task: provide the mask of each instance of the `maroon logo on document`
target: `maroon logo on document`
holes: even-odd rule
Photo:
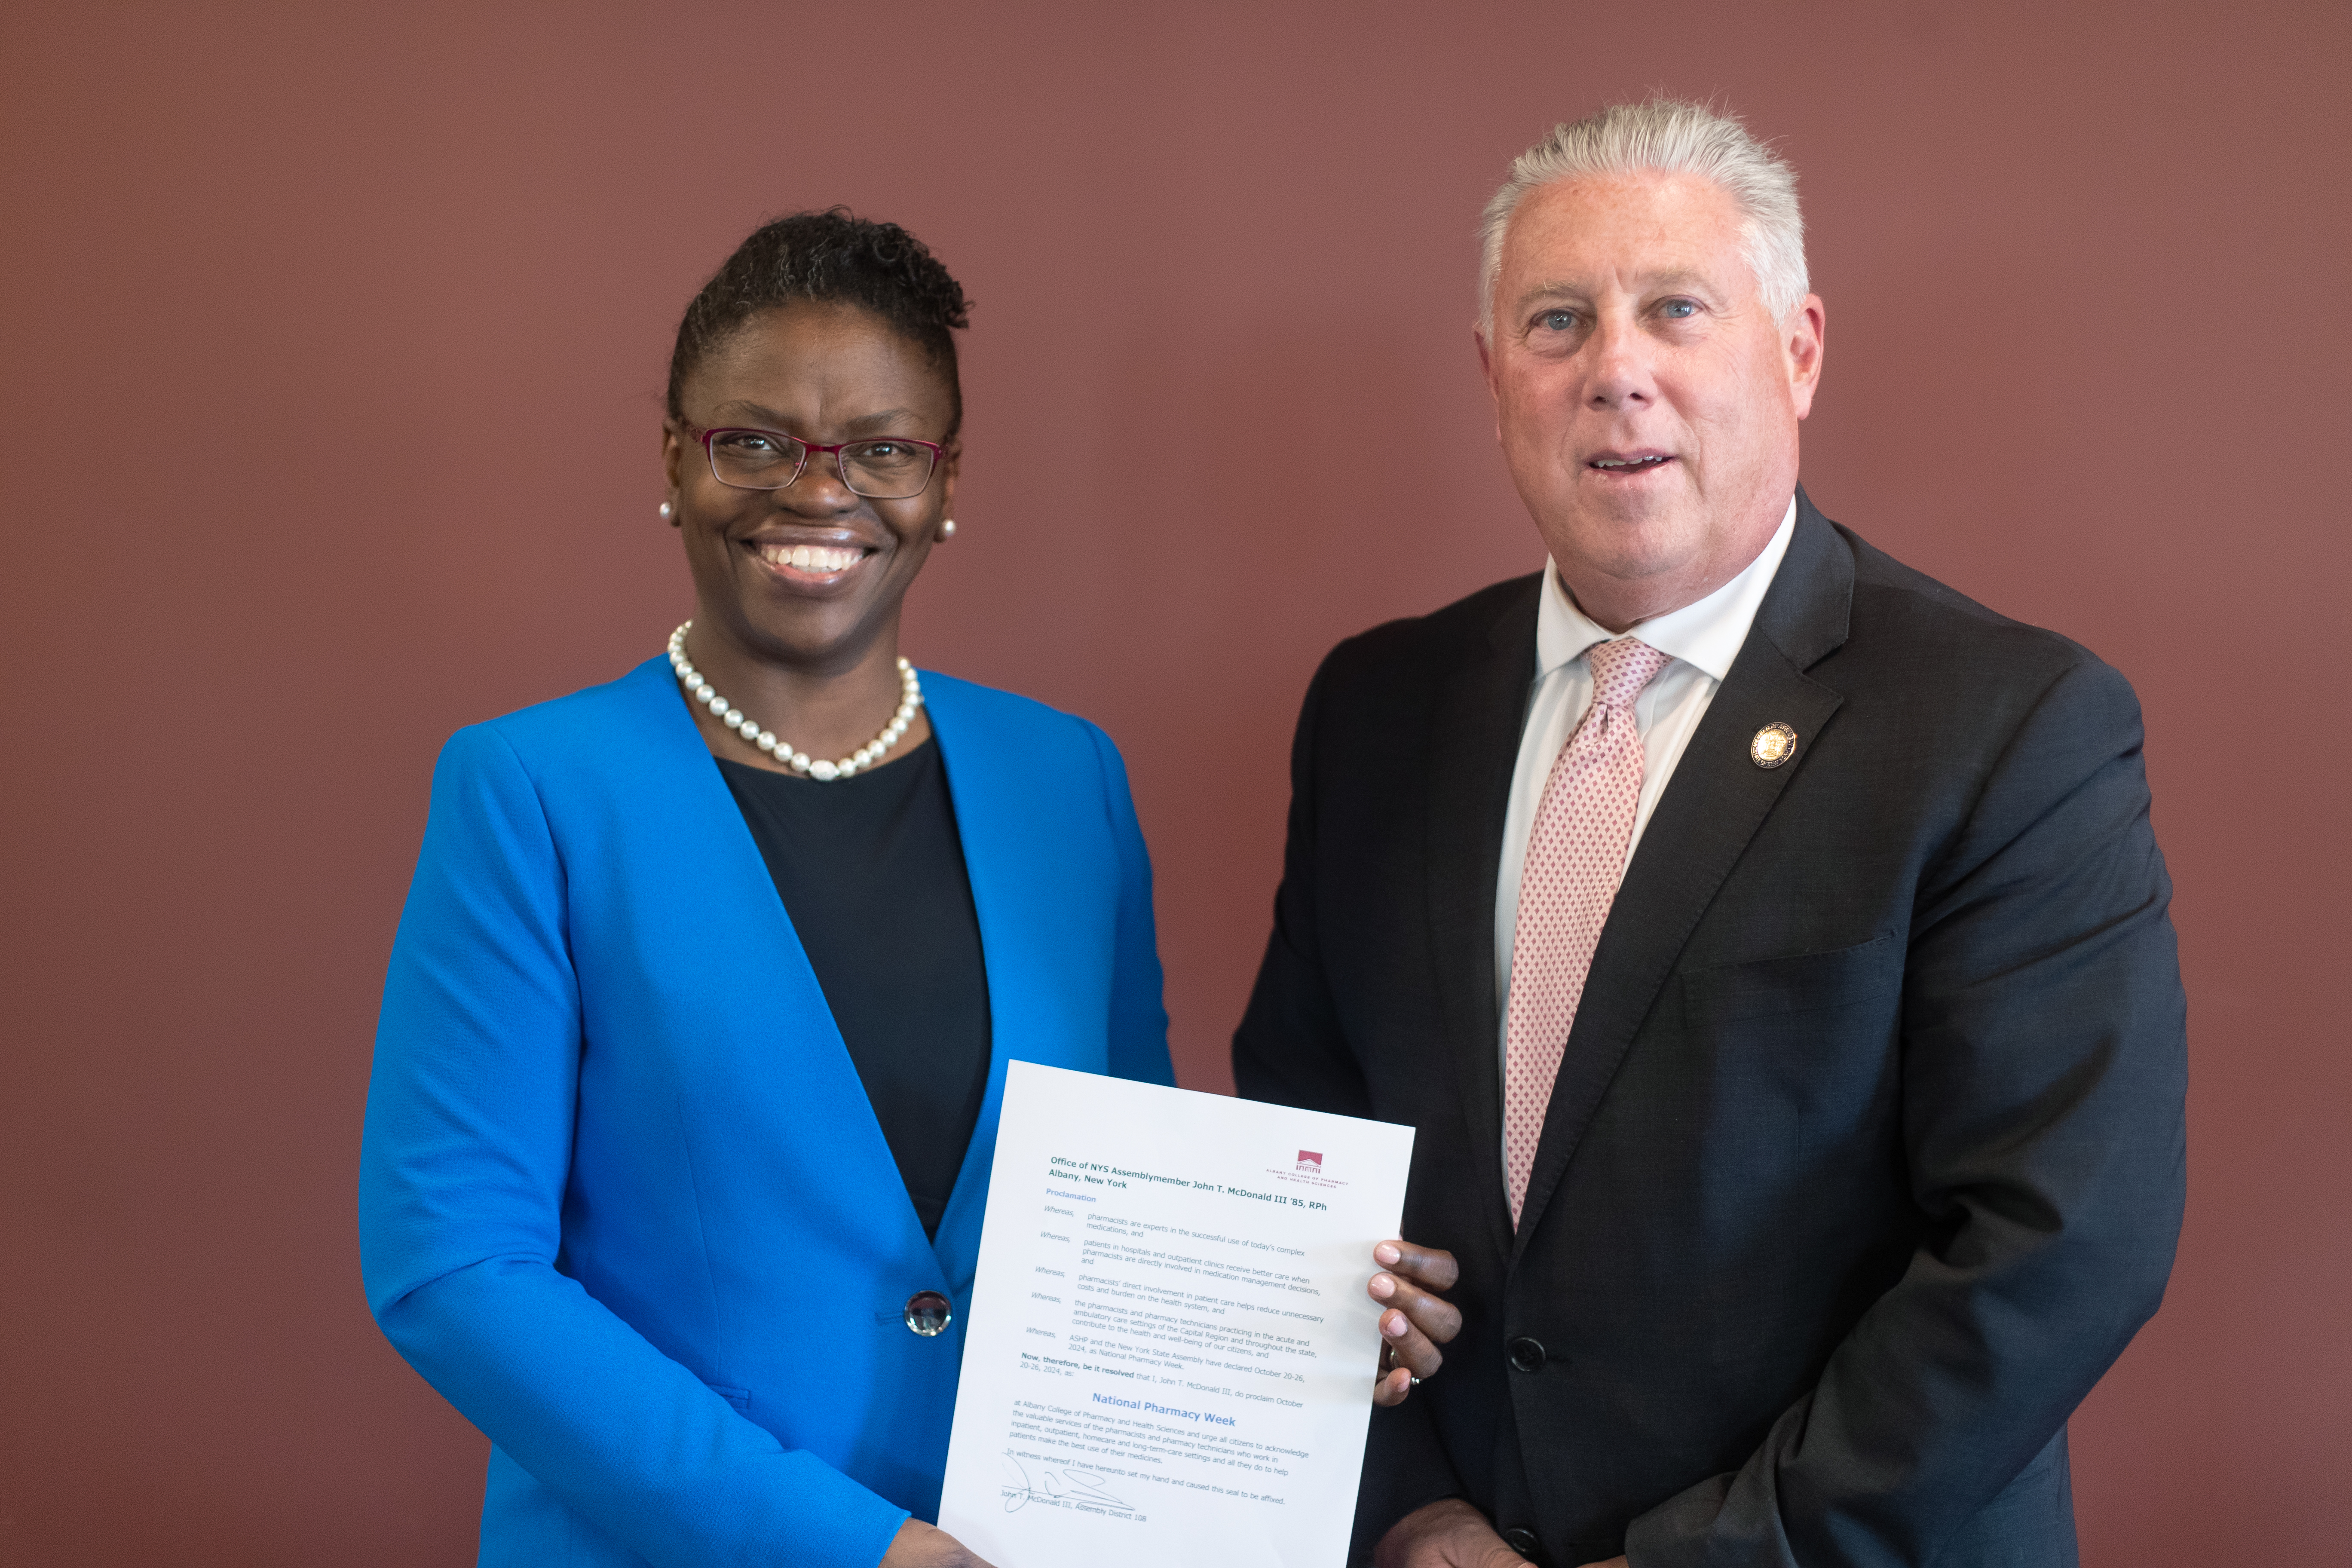
[[[1321,1152],[1299,1150],[1292,1165],[1286,1167],[1276,1166],[1267,1168],[1265,1174],[1276,1181],[1314,1187],[1333,1188],[1344,1187],[1349,1184],[1328,1177],[1323,1173],[1325,1155]]]

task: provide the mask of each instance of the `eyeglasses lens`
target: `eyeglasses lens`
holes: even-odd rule
[[[794,438],[756,431],[734,430],[714,433],[708,445],[714,476],[721,482],[737,488],[765,489],[784,488],[793,480],[806,457],[806,447]]]
[[[845,481],[854,492],[874,499],[905,499],[919,493],[927,485],[932,468],[932,454],[928,448],[904,442],[879,440],[845,446],[840,453]]]

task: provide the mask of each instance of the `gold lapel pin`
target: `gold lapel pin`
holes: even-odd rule
[[[1750,743],[1750,759],[1758,767],[1769,770],[1784,765],[1795,754],[1798,740],[1797,732],[1786,723],[1776,721],[1768,724],[1757,731]]]

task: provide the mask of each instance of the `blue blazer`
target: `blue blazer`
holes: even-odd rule
[[[618,681],[458,731],[439,759],[422,855],[390,963],[366,1117],[359,1195],[364,1279],[375,1319],[409,1363],[494,1441],[482,1525],[483,1564],[876,1563],[908,1513],[935,1518],[1007,1061],[1014,1058],[1171,1083],[1147,858],[1118,751],[1095,726],[1019,697],[925,673],[926,699],[949,778],[984,950],[994,1052],[983,1109],[935,1241],[927,1240],[816,980],[746,825],[660,658]],[[947,1333],[920,1339],[901,1320],[910,1294],[945,1293],[956,1312]]]

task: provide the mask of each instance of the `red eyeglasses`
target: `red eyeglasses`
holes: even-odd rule
[[[908,499],[923,492],[945,448],[944,445],[898,436],[833,444],[811,443],[781,432],[753,427],[699,428],[688,424],[682,427],[704,447],[714,478],[729,487],[754,490],[774,490],[787,488],[800,478],[813,454],[833,454],[844,485],[854,493],[872,499]]]

